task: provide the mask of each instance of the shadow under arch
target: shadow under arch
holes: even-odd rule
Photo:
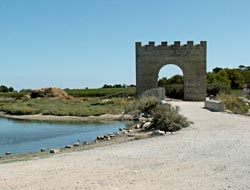
[[[162,42],[160,46],[155,46],[154,42],[149,42],[149,44],[144,46],[141,45],[141,42],[136,42],[136,87],[137,85],[136,92],[138,98],[144,91],[158,87],[158,74],[161,68],[169,63],[178,66],[183,71],[184,81],[184,100],[191,101],[204,101],[206,97],[206,41],[201,41],[199,45],[194,45],[192,41],[188,41],[186,45],[180,45],[180,42],[174,42],[174,45],[167,45],[167,42]]]

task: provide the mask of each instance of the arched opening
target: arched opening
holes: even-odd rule
[[[166,97],[177,99],[184,99],[184,76],[183,72],[180,67],[177,66],[172,64],[167,64],[160,69],[158,76],[158,87],[165,87]]]

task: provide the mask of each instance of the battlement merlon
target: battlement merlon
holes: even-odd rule
[[[168,45],[168,42],[164,41],[159,45],[155,45],[155,42],[151,41],[146,45],[142,45],[142,44],[143,43],[139,42],[134,43],[136,44],[136,48],[150,49],[154,48],[158,49],[156,48],[171,48],[169,49],[174,48],[183,48],[187,49],[198,48],[206,48],[207,44],[207,42],[205,41],[200,41],[200,44],[194,44],[194,42],[192,41],[187,41],[187,44],[181,44],[181,42],[179,41],[174,41],[174,44],[172,45]]]

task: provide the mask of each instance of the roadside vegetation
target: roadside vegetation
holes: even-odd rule
[[[230,95],[225,94],[221,94],[218,98],[218,100],[224,102],[226,111],[227,110],[230,110],[232,113],[244,115],[248,115],[249,113],[250,108],[249,103],[244,102],[244,99],[242,99],[238,97]]]
[[[135,103],[131,104],[126,107],[126,112],[128,113],[132,113],[135,115],[142,115],[146,117],[151,118],[152,124],[148,129],[160,130],[166,132],[173,132],[189,126],[190,125],[190,121],[185,117],[179,113],[179,107],[177,106],[172,106],[169,104],[161,104],[159,100],[157,98],[153,97],[146,97],[148,98],[143,98],[138,101]]]

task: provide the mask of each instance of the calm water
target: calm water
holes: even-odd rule
[[[80,140],[81,142],[86,141],[91,142],[95,140],[96,136],[110,133],[115,133],[121,128],[127,127],[125,123],[111,123],[105,124],[97,123],[93,124],[85,123],[59,123],[37,122],[23,121],[11,120],[0,118],[0,156],[6,155],[5,152],[10,152],[14,155],[16,155],[33,152],[38,152],[42,148],[48,149],[55,148],[62,148],[66,145],[72,144]]]

